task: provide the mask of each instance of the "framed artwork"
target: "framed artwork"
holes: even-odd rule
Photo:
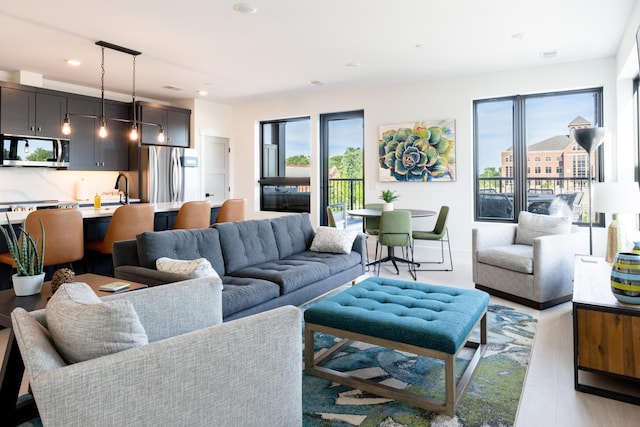
[[[381,182],[400,182],[435,181],[452,182],[456,180],[455,139],[455,119],[446,119],[444,120],[432,120],[379,126],[379,178]]]

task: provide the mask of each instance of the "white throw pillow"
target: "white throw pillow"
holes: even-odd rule
[[[68,363],[75,363],[103,356],[147,344],[148,340],[146,333],[131,302],[126,300],[102,301],[86,283],[75,282],[61,285],[48,302],[45,311],[47,326],[53,339],[54,344],[61,355]]]
[[[204,258],[200,258],[192,260],[181,260],[164,257],[156,259],[156,267],[159,271],[189,276],[194,278],[207,277],[219,277],[217,273],[213,268],[210,262]]]
[[[571,232],[572,223],[570,217],[557,217],[538,214],[522,211],[519,215],[515,243],[532,246],[534,238],[548,235],[567,234]]]
[[[353,243],[358,234],[358,230],[346,229],[341,229],[321,226],[317,229],[316,234],[312,242],[310,249],[311,251],[336,253],[345,254],[350,254]]]

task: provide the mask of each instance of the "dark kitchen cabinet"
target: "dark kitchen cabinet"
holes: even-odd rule
[[[138,102],[138,120],[148,124],[141,124],[141,144],[158,144],[181,147],[190,147],[190,120],[191,110],[165,106],[158,104]],[[160,128],[154,124],[162,126],[167,140],[163,143],[158,142],[157,138]]]
[[[39,92],[26,88],[20,89],[3,86],[0,90],[0,132],[6,134],[63,138],[62,125],[67,106],[67,96]]]
[[[69,107],[71,128],[70,141],[70,170],[94,170],[109,171],[128,170],[129,127],[128,123],[110,120],[116,118],[128,120],[130,113],[128,104],[109,101],[105,101],[105,115],[107,119],[107,137],[103,139],[98,136],[100,121],[92,117],[83,117],[83,115],[96,116],[101,115],[101,100],[83,97],[69,97]]]

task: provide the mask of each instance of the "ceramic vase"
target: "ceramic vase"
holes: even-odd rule
[[[393,204],[393,202],[388,202],[383,204],[383,211],[392,211],[394,207]]]
[[[25,296],[34,295],[40,293],[42,286],[44,282],[45,273],[41,273],[41,274],[33,276],[19,276],[15,273],[12,277],[14,291],[17,296]]]
[[[615,255],[611,275],[611,289],[614,295],[619,301],[632,304],[640,304],[640,255],[632,252],[622,252]]]

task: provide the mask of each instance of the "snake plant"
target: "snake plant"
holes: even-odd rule
[[[18,276],[31,276],[43,273],[44,263],[45,231],[42,221],[40,221],[41,233],[42,238],[40,242],[38,238],[34,239],[26,230],[24,221],[20,227],[21,236],[19,239],[10,223],[9,218],[7,214],[7,224],[9,224],[6,228],[0,226],[0,230],[5,237],[9,251],[16,265],[17,273]],[[38,253],[38,242],[41,250]]]

